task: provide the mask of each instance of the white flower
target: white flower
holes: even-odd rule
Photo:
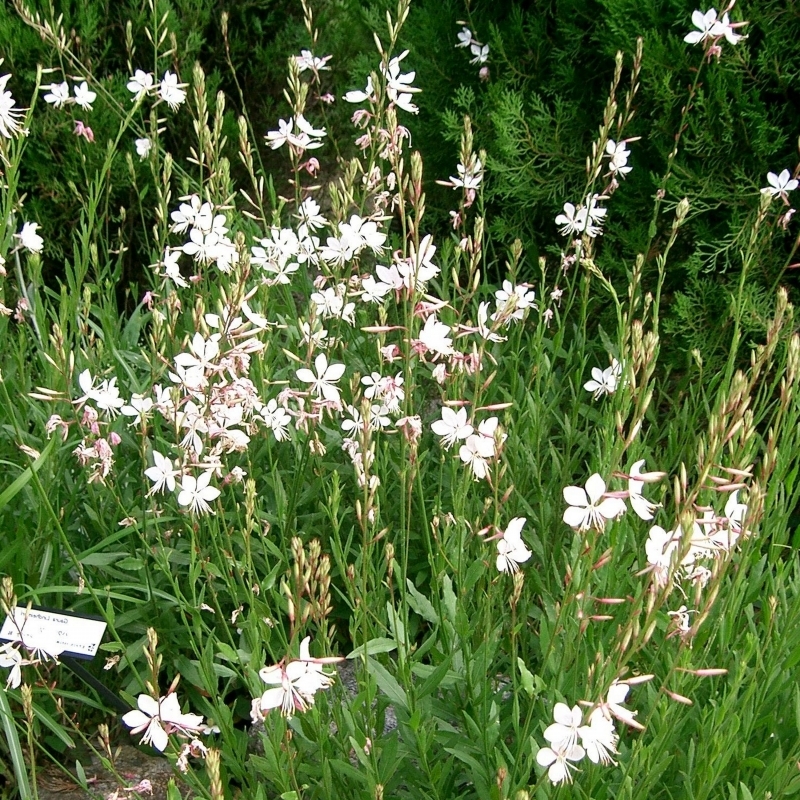
[[[213,513],[209,504],[218,498],[221,493],[219,489],[209,485],[212,475],[212,471],[204,471],[197,479],[189,475],[182,477],[181,488],[177,500],[179,505],[188,507],[192,513]]]
[[[698,10],[693,11],[691,19],[693,24],[698,30],[692,31],[684,37],[684,41],[691,44],[701,43],[707,39],[713,39],[718,35],[719,23],[717,19],[717,13],[716,9],[712,8],[704,13]]]
[[[135,140],[135,146],[137,154],[140,158],[140,160],[144,160],[148,155],[152,148],[152,141],[148,138],[140,138]]]
[[[15,101],[10,91],[6,90],[7,81],[11,78],[11,73],[0,77],[0,135],[6,138],[11,138],[22,130],[20,123],[22,112],[15,107]]]
[[[631,468],[628,483],[629,500],[632,508],[637,515],[642,519],[646,521],[653,519],[653,513],[660,505],[647,500],[642,494],[642,489],[644,485],[644,481],[638,479],[646,459],[641,459],[633,464]]]
[[[19,688],[22,678],[21,667],[28,663],[22,656],[19,650],[11,641],[0,647],[0,668],[11,669],[6,682],[6,686],[14,689]]]
[[[422,90],[411,85],[415,77],[415,71],[403,74],[400,71],[400,63],[410,52],[406,50],[398,56],[391,59],[387,68],[381,63],[381,71],[386,79],[386,94],[389,100],[400,108],[414,114],[418,113],[418,107],[412,103],[412,94]]]
[[[488,60],[489,50],[489,45],[481,45],[476,42],[472,42],[470,45],[470,51],[474,57],[470,61],[471,64],[483,64]]]
[[[147,73],[140,69],[136,69],[134,76],[129,81],[126,88],[134,95],[133,100],[135,102],[139,100],[150,91],[154,84],[154,77],[151,73]]]
[[[374,98],[374,88],[371,77],[369,77],[364,91],[353,90],[345,94],[343,99],[348,102],[353,103],[360,103],[366,100],[372,101]]]
[[[598,368],[592,368],[592,379],[584,384],[584,389],[593,393],[594,400],[602,396],[612,394],[616,391],[622,371],[622,365],[618,362],[616,358],[612,358],[612,362],[611,366],[602,371]]]
[[[521,537],[521,530],[527,519],[523,517],[516,517],[510,520],[502,537],[498,540],[496,545],[498,554],[496,558],[496,566],[499,572],[512,573],[518,571],[520,563],[524,563],[531,557],[532,553],[525,545]]]
[[[176,485],[175,477],[181,473],[173,468],[172,461],[154,449],[153,454],[154,466],[146,469],[144,473],[146,477],[154,483],[148,494],[151,495],[161,491],[167,490],[172,493],[175,489]]]
[[[571,783],[572,779],[569,771],[576,768],[570,762],[577,762],[583,759],[585,752],[581,745],[574,744],[570,746],[560,746],[555,744],[553,748],[545,747],[538,750],[536,757],[537,763],[541,766],[548,767],[548,778],[554,785],[564,782]]]
[[[486,478],[488,471],[488,460],[494,457],[494,440],[485,436],[473,434],[467,437],[465,444],[460,446],[459,456],[463,463],[469,464],[472,469],[475,479],[477,480]]]
[[[308,70],[320,71],[321,70],[331,70],[327,63],[332,57],[332,54],[321,58],[313,55],[311,51],[304,49],[299,56],[293,56],[300,72]]]
[[[630,153],[625,142],[616,143],[613,139],[608,139],[606,146],[606,152],[609,156],[609,170],[618,175],[625,175],[633,169],[627,164]]]
[[[260,413],[265,423],[272,431],[276,441],[282,441],[288,438],[288,428],[291,418],[287,411],[284,407],[278,405],[277,400],[273,398],[265,406],[261,408]]]
[[[555,223],[561,227],[560,233],[565,236],[582,233],[585,229],[587,220],[585,209],[581,207],[576,208],[571,202],[564,203],[563,212],[555,218]]]
[[[424,326],[419,333],[419,341],[424,345],[427,350],[432,352],[437,355],[450,355],[454,352],[452,344],[452,338],[450,338],[451,330],[447,325],[438,321],[433,313],[427,319]]]
[[[613,519],[623,514],[625,510],[625,503],[620,498],[608,498],[602,499],[606,489],[606,485],[601,476],[596,472],[587,480],[585,489],[577,486],[568,486],[563,489],[563,496],[569,507],[565,510],[563,517],[564,522],[580,532],[593,528],[598,531],[602,531],[607,520]]]
[[[91,400],[96,404],[99,410],[107,412],[109,416],[115,417],[119,410],[126,403],[120,395],[119,389],[116,385],[116,376],[108,380],[103,380],[97,388],[94,387],[94,380],[88,368],[79,375],[79,384],[84,393],[81,401]]]
[[[619,738],[615,731],[613,722],[605,716],[600,708],[596,708],[590,715],[588,726],[581,726],[578,730],[582,745],[585,749],[587,757],[595,764],[600,763],[605,765],[616,764],[610,754],[617,753],[616,746]]]
[[[133,417],[129,425],[138,425],[147,417],[154,407],[154,404],[151,398],[142,396],[141,394],[133,394],[129,405],[124,405],[120,408],[120,412],[125,416]]]
[[[179,249],[174,250],[165,250],[162,261],[154,266],[163,268],[163,276],[169,278],[177,286],[185,288],[190,284],[181,276],[178,262],[182,251]]]
[[[644,544],[644,550],[647,557],[647,563],[651,565],[656,584],[660,586],[666,586],[669,578],[669,571],[672,560],[672,556],[680,542],[680,535],[676,536],[673,531],[666,531],[659,525],[653,525],[647,536],[647,540]]]
[[[176,732],[185,734],[202,729],[203,717],[199,715],[181,713],[177,694],[172,693],[157,700],[147,695],[140,695],[137,702],[139,708],[126,713],[122,718],[123,723],[132,729],[131,734],[144,733],[140,744],[151,744],[156,749],[162,752],[166,749],[169,739],[169,733]]]
[[[170,230],[174,233],[183,233],[193,226],[195,221],[199,215],[202,207],[200,198],[196,195],[192,195],[184,199],[188,199],[189,203],[182,203],[178,210],[171,212],[171,218],[173,222]]]
[[[50,84],[48,93],[44,95],[44,99],[48,104],[52,104],[56,109],[61,108],[70,102],[69,84],[65,81],[59,84],[55,83]]]
[[[779,175],[771,172],[767,174],[767,181],[770,185],[761,189],[761,193],[770,195],[773,197],[781,197],[785,198],[787,192],[797,189],[798,185],[798,180],[792,178],[788,169],[783,169]]]
[[[441,445],[448,449],[459,440],[463,440],[473,434],[475,428],[467,422],[467,410],[463,407],[456,411],[446,405],[441,408],[441,419],[432,423],[431,428],[434,433],[441,437]]]
[[[333,402],[340,402],[340,392],[334,384],[341,378],[345,371],[345,364],[328,364],[327,358],[324,353],[319,353],[314,362],[316,374],[307,368],[302,368],[296,371],[297,378],[302,382],[310,384],[310,388],[318,397]]]
[[[495,292],[496,311],[492,316],[492,320],[502,319],[506,326],[510,325],[512,319],[520,321],[524,318],[525,312],[528,308],[536,308],[535,299],[535,292],[529,288],[527,284],[521,284],[514,286],[509,280],[504,280],[501,288]]]
[[[578,742],[578,730],[582,722],[582,712],[580,706],[576,705],[571,709],[565,703],[559,702],[554,705],[553,716],[555,721],[545,731],[543,735],[546,740],[554,745],[569,748]]]
[[[644,730],[644,726],[635,719],[638,712],[624,708],[621,704],[626,701],[630,686],[627,684],[614,681],[608,691],[606,701],[598,704],[599,709],[607,719],[615,718],[629,726],[639,730]]]
[[[82,83],[73,87],[75,98],[75,103],[85,110],[92,110],[92,104],[97,96],[95,92],[89,90],[87,82],[83,81]]]
[[[333,684],[333,676],[323,672],[323,665],[341,660],[335,657],[314,659],[310,656],[309,649],[310,636],[301,641],[299,660],[293,660],[284,667],[280,664],[270,667],[264,667],[258,672],[263,682],[273,687],[266,690],[262,696],[254,701],[253,706],[262,717],[272,709],[280,708],[282,713],[288,720],[295,711],[306,711],[313,703],[316,692],[327,688]]]
[[[310,230],[317,230],[327,225],[327,220],[320,213],[320,205],[312,198],[308,196],[299,207],[297,217]]]
[[[469,28],[463,26],[461,30],[457,35],[459,43],[455,46],[461,48],[470,46],[474,40],[473,35]]]
[[[19,239],[22,246],[29,251],[35,253],[41,253],[43,248],[43,239],[36,232],[40,224],[33,222],[25,222],[20,232],[16,235]]]
[[[167,103],[171,110],[176,110],[186,99],[185,84],[180,84],[177,75],[168,70],[166,70],[159,87],[159,95],[162,100]]]
[[[701,43],[707,40],[714,40],[724,36],[730,44],[735,45],[745,37],[735,32],[735,29],[747,23],[730,23],[728,12],[724,13],[721,19],[717,19],[717,11],[712,8],[704,13],[698,10],[694,11],[692,15],[692,22],[698,30],[692,31],[684,37],[684,41],[691,44]]]

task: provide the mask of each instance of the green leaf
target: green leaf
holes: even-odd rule
[[[29,800],[33,798],[23,754],[12,713],[9,705],[4,681],[0,681],[0,718],[6,739],[7,746],[10,753],[17,784],[20,800]]]
[[[529,697],[533,697],[534,693],[533,675],[528,669],[522,659],[518,657],[517,662],[520,673],[522,687]]]
[[[36,460],[19,475],[0,495],[0,510],[6,506],[16,494],[24,488],[30,481],[49,457],[53,450],[58,437],[54,436]]]
[[[433,606],[427,598],[418,591],[411,580],[407,578],[407,584],[408,592],[406,599],[410,607],[425,620],[434,624],[439,624],[439,618]]]
[[[397,645],[395,639],[381,637],[377,637],[356,648],[347,655],[347,659],[352,659],[368,655],[391,652],[396,649]]]
[[[378,662],[371,658],[367,657],[366,662],[367,669],[374,677],[378,686],[385,695],[391,700],[394,705],[401,707],[407,710],[408,706],[407,698],[405,693],[393,675],[384,667]]]

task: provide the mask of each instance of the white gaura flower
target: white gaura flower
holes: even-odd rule
[[[575,769],[574,763],[583,759],[586,751],[578,744],[564,746],[556,745],[539,749],[536,756],[537,763],[541,766],[548,767],[548,778],[554,785],[565,782],[572,783],[571,770]]]
[[[22,111],[15,106],[15,101],[10,91],[6,90],[7,81],[11,78],[11,73],[0,77],[0,135],[9,139],[18,134],[22,131],[21,125]]]
[[[642,519],[646,521],[653,519],[654,512],[660,505],[649,501],[642,495],[642,490],[645,482],[639,479],[643,467],[645,463],[645,459],[641,459],[633,464],[631,468],[628,483],[629,501],[634,512]]]
[[[584,384],[584,389],[592,393],[595,400],[604,395],[611,395],[616,391],[622,371],[622,365],[614,358],[610,367],[603,370],[596,368],[592,368],[592,379]]]
[[[166,70],[159,87],[159,95],[162,100],[167,103],[171,110],[175,111],[186,99],[185,84],[181,84],[177,75],[168,70]]]
[[[148,417],[154,406],[152,399],[139,394],[133,394],[129,404],[124,405],[120,408],[120,412],[125,416],[133,418],[129,424],[131,426],[139,424]]]
[[[212,475],[212,471],[204,471],[198,478],[188,475],[182,478],[179,494],[177,500],[179,505],[188,507],[192,513],[214,513],[209,504],[218,498],[221,493],[219,489],[209,485]]]
[[[283,441],[289,438],[288,427],[291,421],[291,418],[286,409],[278,404],[277,400],[273,397],[266,405],[261,408],[260,413],[265,423],[272,431],[276,441]]]
[[[638,730],[645,730],[644,726],[635,719],[638,712],[630,710],[622,706],[626,699],[630,688],[629,684],[614,681],[610,687],[605,702],[598,703],[598,708],[605,717],[610,720],[613,717],[627,725]]]
[[[34,253],[41,253],[43,248],[43,238],[36,233],[40,224],[33,222],[25,222],[19,233],[14,235],[20,240],[21,246],[27,250]]]
[[[560,225],[560,232],[562,236],[573,236],[577,234],[583,233],[586,228],[586,209],[582,206],[575,207],[572,203],[564,203],[564,209],[556,218],[556,225]]]
[[[583,746],[589,759],[595,764],[600,763],[604,765],[617,764],[610,755],[617,753],[616,746],[619,738],[615,731],[613,722],[605,716],[600,708],[596,708],[589,717],[589,725],[581,726],[578,731]]]
[[[455,411],[446,405],[441,408],[441,419],[432,423],[431,428],[434,433],[441,437],[441,444],[446,450],[458,441],[468,438],[474,431],[473,426],[468,423],[468,417],[466,408],[462,407]]]
[[[496,311],[492,316],[492,320],[502,319],[507,327],[513,320],[522,321],[526,312],[527,308],[536,308],[535,297],[535,292],[526,284],[513,285],[510,281],[504,280],[501,288],[495,292]]]
[[[623,176],[631,172],[632,167],[628,166],[628,159],[631,153],[627,148],[626,142],[616,142],[612,139],[608,139],[606,146],[606,152],[609,157],[609,170],[616,175]]]
[[[712,8],[704,13],[699,10],[695,10],[692,14],[692,23],[698,30],[692,31],[684,37],[684,41],[691,44],[700,43],[708,39],[713,39],[718,35],[719,23],[716,9]]]
[[[154,466],[146,469],[144,474],[150,480],[154,482],[148,494],[151,495],[161,491],[167,490],[172,493],[175,489],[176,485],[175,477],[181,473],[173,468],[172,461],[154,449],[153,454]]]
[[[87,81],[83,81],[79,85],[75,85],[73,89],[75,97],[75,103],[85,110],[92,110],[92,104],[97,96],[95,92],[89,90]]]
[[[135,140],[135,148],[140,160],[144,160],[149,154],[152,148],[152,141],[148,138],[139,138]]]
[[[123,723],[132,729],[131,734],[145,733],[139,743],[150,744],[162,753],[169,743],[169,734],[175,732],[186,734],[200,730],[203,724],[203,717],[199,715],[181,713],[177,695],[173,693],[157,700],[147,695],[140,695],[137,702],[138,708],[126,713],[122,718]]]
[[[133,102],[138,101],[151,90],[154,85],[154,76],[150,73],[145,72],[138,68],[127,84],[127,89],[134,95]]]
[[[457,35],[459,42],[456,46],[461,48],[470,46],[474,40],[473,34],[470,29],[465,26],[461,30]]]
[[[486,436],[473,434],[467,437],[465,444],[461,445],[459,452],[459,456],[462,462],[470,465],[476,480],[480,480],[486,478],[488,474],[488,461],[495,456],[494,440]]]
[[[677,549],[680,541],[680,535],[676,536],[674,531],[666,531],[658,525],[653,525],[650,530],[645,545],[647,561],[651,565],[656,583],[661,586],[665,586],[668,580],[673,552]]]
[[[496,558],[496,566],[499,572],[514,573],[518,571],[520,564],[525,562],[531,557],[532,553],[525,545],[521,537],[521,531],[527,519],[523,517],[517,517],[510,520],[502,537],[498,540],[496,545],[498,554]]]
[[[470,45],[470,51],[474,57],[470,61],[471,64],[483,64],[488,60],[489,52],[489,45],[481,45],[476,42],[472,42]]]
[[[544,738],[553,745],[568,748],[576,744],[578,739],[578,730],[582,723],[582,712],[580,706],[576,705],[571,709],[566,703],[559,702],[554,705],[553,713],[554,721],[544,732]]]
[[[606,485],[601,476],[597,472],[587,480],[585,489],[577,486],[568,486],[563,489],[563,496],[568,505],[563,516],[563,521],[578,531],[583,532],[591,528],[600,532],[604,530],[606,522],[622,515],[625,510],[625,504],[621,499],[612,497],[602,499],[606,489]]]
[[[332,55],[321,57],[314,56],[311,51],[304,49],[299,56],[293,56],[294,59],[300,72],[308,70],[318,71],[323,70],[331,70],[327,63],[332,57]]]
[[[57,109],[62,108],[70,102],[69,84],[65,81],[59,84],[55,83],[50,84],[48,93],[43,96],[46,103],[51,104]]]
[[[21,667],[28,663],[22,656],[19,650],[11,641],[0,647],[0,668],[5,668],[10,670],[6,683],[6,687],[15,688],[19,688],[22,678]]]
[[[761,193],[770,195],[773,197],[780,197],[787,200],[786,193],[797,189],[798,185],[798,180],[792,178],[788,169],[784,169],[777,175],[771,172],[767,174],[767,178],[768,186],[761,189]]]
[[[343,375],[345,371],[345,364],[329,364],[325,353],[319,353],[314,362],[316,374],[307,368],[302,368],[296,371],[297,378],[304,383],[310,384],[310,388],[318,397],[333,402],[340,402],[340,393],[338,388],[334,385]]]
[[[334,676],[323,672],[323,665],[342,661],[340,657],[312,658],[309,651],[310,637],[305,637],[300,646],[300,658],[289,662],[285,667],[281,664],[262,668],[259,673],[262,681],[273,688],[267,689],[261,697],[256,699],[253,704],[263,718],[272,709],[280,708],[283,715],[288,719],[297,711],[303,712],[313,705],[316,692],[326,689],[333,684]]]
[[[360,103],[366,100],[373,101],[374,99],[374,88],[371,77],[368,77],[366,87],[364,91],[353,90],[345,94],[343,99],[347,102],[354,103]]]
[[[426,320],[425,324],[419,333],[419,341],[425,346],[426,350],[430,351],[437,355],[447,356],[453,354],[452,338],[450,338],[451,330],[447,325],[438,321],[433,313]]]

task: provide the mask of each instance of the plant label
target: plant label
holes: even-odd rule
[[[22,641],[26,648],[39,650],[50,656],[56,657],[62,655],[91,660],[96,654],[106,628],[107,623],[99,618],[77,615],[60,611],[21,607],[14,608],[14,616],[8,615],[0,631],[0,640],[11,641]]]

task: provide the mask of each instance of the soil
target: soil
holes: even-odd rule
[[[147,800],[166,800],[168,784],[174,773],[167,759],[149,756],[130,745],[124,745],[117,748],[118,755],[115,759],[116,770],[122,781],[104,769],[97,758],[81,762],[91,791],[83,790],[76,780],[72,780],[65,772],[53,765],[44,768],[38,776],[38,792],[40,800],[113,800],[122,800],[143,798]],[[153,794],[128,791],[145,779],[150,781]],[[177,781],[182,797],[189,798],[189,792]]]

